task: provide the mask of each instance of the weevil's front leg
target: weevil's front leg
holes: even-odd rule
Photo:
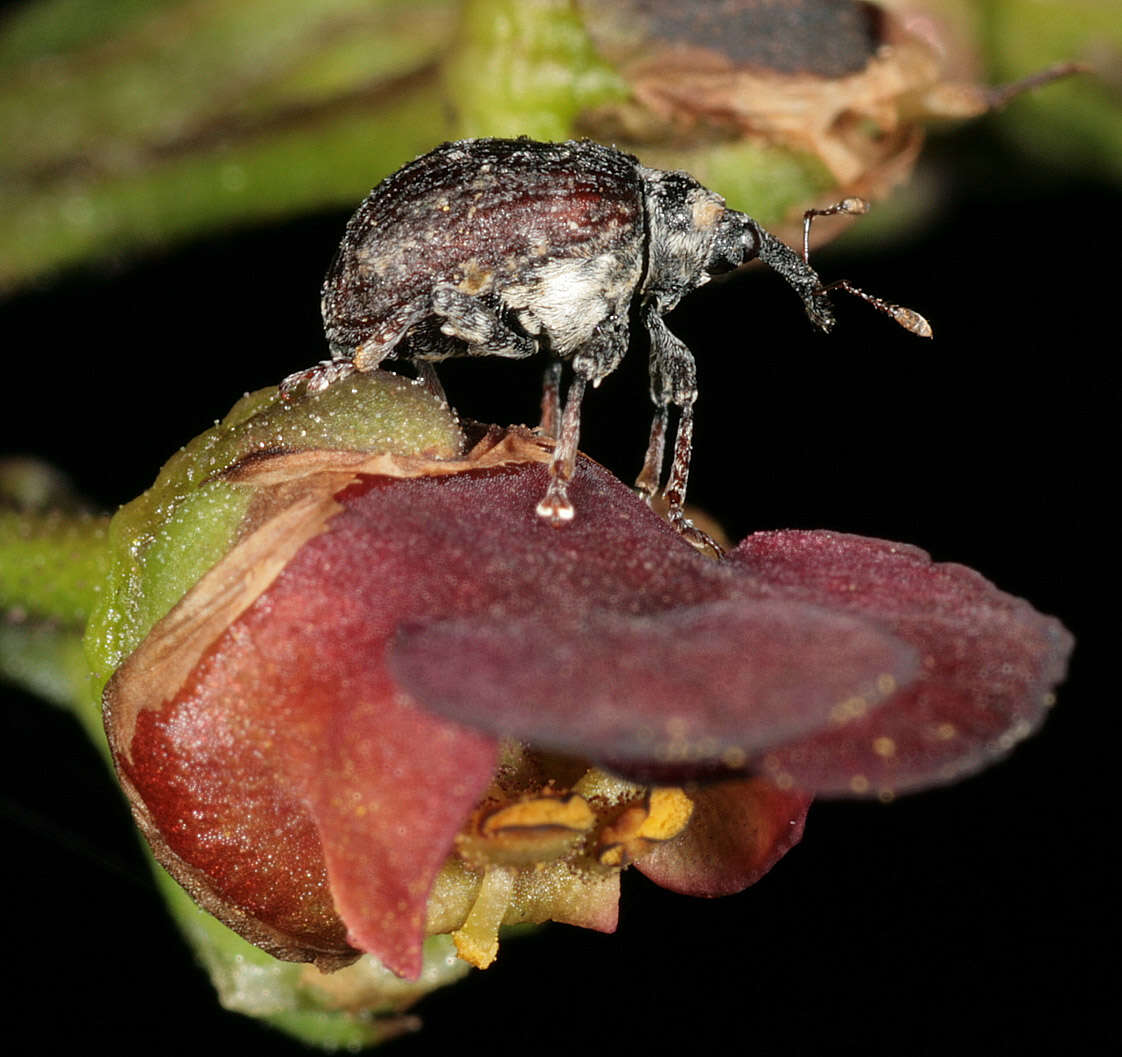
[[[574,377],[570,385],[561,419],[559,434],[550,465],[550,480],[545,495],[537,507],[537,514],[558,526],[574,517],[574,509],[566,491],[573,475],[579,442],[580,422],[580,407],[587,384],[595,386],[617,366],[626,350],[629,336],[626,315],[614,313],[608,314],[596,328],[591,338],[572,359]],[[547,375],[547,386],[552,376]]]
[[[721,548],[709,535],[694,526],[684,513],[684,508],[692,450],[693,422],[693,406],[697,397],[695,361],[691,352],[666,326],[656,307],[652,305],[643,313],[651,340],[651,394],[657,408],[646,459],[637,483],[640,490],[651,486],[651,495],[656,490],[660,476],[669,404],[679,408],[679,419],[670,473],[664,492],[668,506],[667,519],[676,530],[695,546],[721,554]]]

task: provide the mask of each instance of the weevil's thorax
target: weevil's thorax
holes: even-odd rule
[[[655,302],[662,313],[671,310],[685,294],[708,281],[707,264],[712,256],[723,216],[728,212],[722,197],[704,187],[686,173],[641,168],[648,225],[647,269],[640,293],[646,300]]]

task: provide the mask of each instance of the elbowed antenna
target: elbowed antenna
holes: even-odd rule
[[[757,256],[788,283],[802,299],[807,314],[813,323],[826,332],[831,330],[836,321],[830,301],[819,276],[804,258],[786,244],[761,227],[757,227],[758,247]]]
[[[914,310],[888,302],[856,287],[844,279],[824,284],[809,263],[809,237],[813,217],[843,214],[860,215],[869,212],[870,204],[862,198],[849,197],[829,207],[807,210],[804,214],[803,247],[801,255],[757,225],[758,241],[758,257],[781,275],[800,296],[810,320],[826,332],[833,327],[835,320],[828,295],[832,290],[841,290],[861,299],[917,336],[928,338],[933,336],[932,328],[925,318]]]

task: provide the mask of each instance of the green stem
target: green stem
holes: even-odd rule
[[[573,135],[576,118],[589,107],[625,98],[630,92],[620,75],[596,52],[577,7],[569,0],[471,0],[465,3],[455,42],[442,66],[447,93],[455,108],[458,137],[527,135],[542,140],[563,140]]]
[[[0,511],[0,609],[11,618],[36,622],[48,621],[75,629],[83,628],[96,600],[108,568],[107,530],[109,518],[81,513]]]
[[[107,518],[81,513],[4,510],[0,512],[0,676],[74,712],[97,744],[104,745],[97,709],[90,706],[89,670],[82,647],[82,633],[108,569]]]
[[[78,0],[53,0],[43,6],[52,17],[32,18],[39,5],[0,28],[0,141],[8,146],[0,160],[0,289],[73,263],[123,248],[157,245],[192,235],[358,200],[377,180],[445,136],[449,125],[434,65],[454,29],[455,5],[449,0],[238,0],[169,0],[137,10],[117,0],[100,30],[95,6]],[[66,34],[64,13],[78,8],[83,31]]]

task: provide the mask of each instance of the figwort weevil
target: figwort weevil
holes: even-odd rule
[[[835,324],[828,293],[836,288],[860,297],[917,335],[930,337],[931,329],[919,314],[864,293],[844,280],[824,285],[808,263],[810,222],[815,215],[865,212],[869,206],[857,197],[805,214],[801,255],[684,172],[647,168],[631,155],[591,141],[538,142],[523,138],[448,142],[401,168],[374,188],[351,219],[322,288],[322,311],[332,360],[290,376],[281,386],[285,394],[302,382],[315,391],[354,371],[371,370],[388,357],[412,361],[429,386],[440,391],[431,362],[460,355],[523,358],[542,351],[554,357],[543,400],[543,429],[555,439],[549,485],[536,511],[557,525],[574,517],[565,486],[572,476],[579,437],[580,404],[587,384],[596,386],[617,367],[629,347],[632,320],[642,323],[649,337],[651,397],[656,408],[647,453],[635,486],[649,499],[660,486],[670,405],[679,411],[672,467],[664,490],[672,524],[695,542],[708,541],[683,515],[692,441],[692,409],[697,396],[695,361],[690,351],[667,327],[663,318],[690,291],[756,257],[765,262],[795,290],[812,322],[825,331]],[[559,373],[562,360],[571,362],[573,378],[559,414]]]

